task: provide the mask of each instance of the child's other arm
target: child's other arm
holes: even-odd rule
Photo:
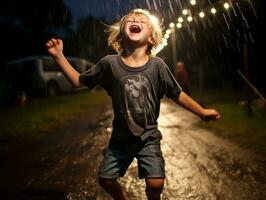
[[[46,44],[47,50],[49,54],[53,57],[55,61],[58,65],[64,74],[68,79],[74,87],[81,87],[80,80],[79,82],[79,77],[80,73],[75,70],[70,64],[67,60],[63,53],[63,43],[61,39],[59,39],[51,38]]]
[[[172,98],[173,101],[184,108],[195,114],[201,118],[202,120],[207,121],[220,119],[220,114],[214,109],[208,109],[204,108],[200,105],[184,92],[182,91],[178,97],[174,98]]]

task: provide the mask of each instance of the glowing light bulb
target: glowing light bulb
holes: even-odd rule
[[[190,0],[191,5],[196,5],[196,0]]]
[[[173,22],[172,21],[169,25],[170,28],[174,28],[174,26],[175,26]]]
[[[177,28],[181,28],[182,26],[182,24],[181,23],[177,23],[176,26]]]
[[[182,23],[183,22],[183,18],[181,17],[179,17],[178,20],[179,23]]]
[[[215,8],[211,8],[211,13],[214,14],[216,13],[216,9]]]
[[[202,19],[205,15],[203,11],[202,10],[199,14],[199,15]]]
[[[183,15],[187,15],[188,14],[188,10],[187,9],[183,9],[182,13]]]
[[[188,16],[187,19],[188,22],[191,22],[193,20],[192,16]]]
[[[172,32],[170,31],[172,30],[168,29],[166,30],[166,34],[170,35],[169,34]]]
[[[229,9],[230,6],[229,3],[225,2],[227,3],[224,3],[224,7],[225,9]]]

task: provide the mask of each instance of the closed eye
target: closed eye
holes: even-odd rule
[[[132,20],[130,19],[125,21],[128,23],[133,23],[133,22],[137,23],[146,24],[148,22],[144,20],[137,21],[139,20]]]

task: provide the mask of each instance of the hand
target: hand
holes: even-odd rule
[[[58,55],[63,53],[63,43],[61,39],[59,39],[51,38],[46,44],[47,50],[49,54],[55,57],[58,56]]]
[[[219,112],[214,109],[204,109],[203,113],[201,117],[201,119],[207,122],[211,120],[217,120],[221,118],[220,114],[219,113]]]

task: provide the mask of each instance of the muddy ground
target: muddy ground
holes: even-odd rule
[[[112,112],[109,106],[94,114],[93,118],[82,118],[70,121],[63,127],[57,128],[38,140],[26,141],[20,141],[10,145],[8,153],[1,156],[0,165],[0,199],[9,200],[64,200],[107,200],[111,198],[97,185],[97,170],[110,136],[111,130]],[[164,100],[161,109],[161,114],[159,120],[159,129],[163,132],[162,149],[166,164],[166,179],[162,199],[175,200],[261,200],[266,199],[266,159],[241,148],[236,145],[217,136],[210,131],[197,127],[196,123],[199,119],[188,111]],[[125,177],[119,180],[125,188],[131,200],[145,200],[145,186],[144,181],[137,178],[137,166],[135,160],[130,166]]]

